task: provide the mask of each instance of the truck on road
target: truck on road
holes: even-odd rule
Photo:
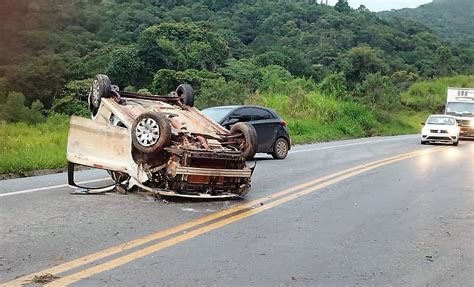
[[[457,122],[460,127],[460,138],[465,138],[474,139],[474,88],[448,88],[447,93],[447,98],[445,114],[454,116]]]

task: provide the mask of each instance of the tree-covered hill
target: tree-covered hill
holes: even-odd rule
[[[474,47],[474,1],[470,0],[434,0],[434,2],[426,4],[414,9],[404,9],[380,12],[379,15],[383,18],[388,19],[396,17],[402,17],[416,21],[424,24],[432,29],[447,41],[463,43]]]
[[[335,73],[343,77],[349,88],[353,89],[370,74],[379,73],[383,76],[408,75],[412,78],[442,76],[458,73],[471,73],[473,68],[474,58],[472,50],[444,42],[423,25],[404,19],[383,20],[364,8],[354,10],[343,0],[334,7],[318,4],[316,0],[225,0],[142,0],[134,1],[112,0],[73,0],[67,1],[45,0],[3,0],[0,5],[0,103],[12,91],[24,93],[28,105],[38,99],[48,109],[77,88],[77,82],[72,81],[90,78],[96,73],[107,73],[115,83],[132,90],[146,88],[154,92],[167,92],[177,81],[184,80],[196,85],[198,89],[208,80],[213,80],[214,85],[228,84],[254,91],[262,74],[256,72],[261,68],[273,65],[281,66],[295,76],[310,77],[317,82]]]

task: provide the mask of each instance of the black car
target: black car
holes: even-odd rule
[[[216,107],[205,109],[202,112],[224,127],[228,129],[237,122],[246,122],[253,125],[257,133],[258,145],[257,152],[271,154],[276,159],[285,159],[291,147],[291,140],[286,126],[286,122],[280,118],[276,111],[267,108],[256,106],[219,106],[221,107]]]

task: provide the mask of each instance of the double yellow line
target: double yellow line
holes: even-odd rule
[[[115,255],[169,236],[172,237],[105,262],[79,271],[58,279],[46,285],[49,286],[65,286],[94,275],[117,267],[192,238],[246,218],[321,189],[346,179],[388,164],[440,150],[446,147],[440,147],[427,150],[412,152],[361,165],[328,175],[262,198],[215,213],[162,231],[130,241],[59,265],[42,271],[18,278],[12,281],[5,283],[0,286],[20,286],[24,284],[31,283],[35,276],[40,276],[44,274],[52,274],[56,276],[60,274],[107,257]]]

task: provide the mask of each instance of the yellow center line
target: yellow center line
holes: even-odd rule
[[[184,223],[180,225],[163,230],[131,241],[117,245],[77,259],[28,275],[20,277],[12,281],[0,285],[1,286],[20,286],[31,282],[35,276],[39,276],[43,274],[51,274],[56,275],[95,261],[102,259],[145,244],[186,230],[232,214],[254,206],[283,196],[299,190],[341,175],[379,164],[387,163],[393,160],[403,159],[409,156],[416,156],[428,152],[439,150],[441,148],[434,148],[432,149],[412,152],[364,164],[328,175],[270,195],[215,213]]]
[[[188,240],[203,234],[241,220],[251,216],[293,200],[308,194],[319,190],[346,179],[388,164],[415,157],[426,153],[424,152],[417,152],[415,153],[409,153],[402,157],[398,156],[388,160],[383,160],[365,167],[360,167],[352,172],[346,173],[312,187],[289,195],[273,201],[267,204],[259,206],[251,210],[246,211],[196,229],[155,244],[112,260],[89,268],[65,277],[58,279],[46,285],[49,286],[65,286],[94,275],[123,265],[184,241]],[[439,150],[445,147],[428,150],[431,152]]]

